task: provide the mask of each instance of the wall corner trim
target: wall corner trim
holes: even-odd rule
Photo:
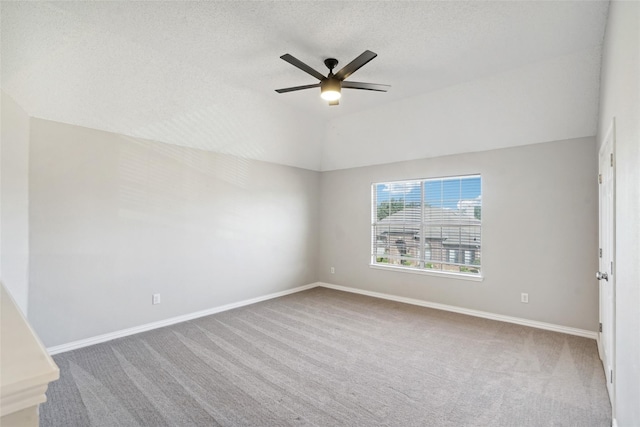
[[[236,302],[199,311],[166,319],[100,335],[63,344],[47,348],[48,354],[53,355],[70,351],[119,338],[155,329],[222,312],[291,294],[317,287],[317,283],[309,284],[262,296]]]
[[[597,332],[542,322],[521,318],[497,314],[432,302],[417,299],[409,298],[343,286],[320,282],[316,285],[323,287],[348,292],[414,305],[457,313],[515,324],[577,336],[593,339],[597,341],[598,336]]]

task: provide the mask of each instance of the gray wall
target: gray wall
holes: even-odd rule
[[[48,347],[295,287],[319,281],[595,331],[598,322],[596,270],[597,224],[596,150],[594,137],[320,173],[160,143],[138,140],[110,133],[31,118],[30,177],[30,320]],[[483,174],[483,282],[479,282],[370,269],[369,265],[370,217],[370,183],[378,181],[466,174]],[[151,294],[160,292],[163,303],[151,306]],[[529,292],[530,304],[519,303],[520,292]]]
[[[597,269],[597,162],[595,138],[581,138],[512,148],[326,172],[321,177],[321,242],[319,277],[321,281],[330,283],[461,307],[595,331],[598,323],[598,286],[593,274]],[[375,269],[370,268],[370,203],[372,182],[469,174],[481,172],[483,181],[483,264],[484,280],[479,282]],[[529,293],[529,304],[520,303],[520,292]],[[335,274],[330,273],[330,266],[335,267]]]
[[[0,278],[23,313],[27,315],[29,286],[28,283],[28,216],[29,202],[28,197],[29,117],[10,97],[1,91],[1,114],[0,167]]]
[[[295,168],[154,142],[137,140],[110,133],[37,119],[31,119],[30,176],[30,321],[46,346],[52,346],[305,285],[315,281],[318,240],[319,173]],[[151,305],[152,293],[161,293],[161,305]]]
[[[610,5],[602,62],[601,95],[598,141],[602,141],[614,116],[616,121],[616,276],[615,393],[614,415],[620,427],[640,425],[640,223],[640,3],[612,1]]]

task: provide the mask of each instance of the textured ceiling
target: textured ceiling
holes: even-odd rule
[[[1,2],[1,87],[31,116],[158,140],[313,169],[333,168],[322,164],[328,133],[335,144],[334,122],[342,123],[350,117],[367,117],[367,111],[381,111],[446,89],[563,58],[576,58],[570,70],[584,71],[584,51],[598,59],[589,61],[585,73],[599,72],[599,54],[605,27],[608,2],[245,2],[86,2]],[[348,79],[392,85],[388,93],[345,90],[339,107],[326,106],[316,89],[278,95],[273,89],[315,83],[313,78],[278,58],[288,52],[325,74],[323,58],[336,57],[340,68],[368,48],[379,56]],[[597,104],[597,75],[589,96]],[[583,112],[595,121],[593,110]],[[339,162],[341,167],[349,167],[349,162]],[[378,158],[365,163],[381,163]]]

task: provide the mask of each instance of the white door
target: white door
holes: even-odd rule
[[[613,121],[602,144],[599,157],[599,270],[596,275],[599,281],[600,329],[600,353],[604,368],[607,382],[607,387],[612,405],[614,401],[615,345],[615,249],[614,241],[615,234],[615,159],[614,155],[615,137],[615,121]]]

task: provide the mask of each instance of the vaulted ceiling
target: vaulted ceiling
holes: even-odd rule
[[[326,170],[596,135],[600,61],[608,2],[375,2],[359,1],[271,2],[1,2],[1,86],[30,116],[125,134],[317,170]],[[273,89],[315,83],[312,77],[278,58],[287,52],[325,74],[324,58],[336,57],[340,68],[368,48],[379,55],[349,79],[391,85],[389,93],[344,90],[340,106],[330,108],[315,89],[278,95]]]

